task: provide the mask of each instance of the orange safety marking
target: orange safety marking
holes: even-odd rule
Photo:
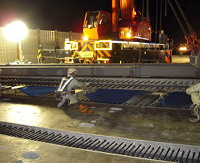
[[[171,50],[166,50],[166,51],[169,56],[173,55],[171,53]]]
[[[93,63],[91,58],[91,61],[90,58],[85,58],[84,62],[83,62],[85,65],[86,61],[89,61],[89,63]]]
[[[79,63],[82,63],[82,60],[84,59],[80,58],[79,59]]]
[[[171,63],[171,60],[166,56],[165,55],[165,60],[167,63]]]
[[[101,58],[100,54],[98,52],[98,50],[93,52],[95,52],[97,58]]]
[[[95,61],[97,58],[97,54],[95,50],[93,53],[93,54]]]
[[[100,54],[101,57],[104,57],[103,53],[99,50],[96,51]]]
[[[171,63],[171,57],[172,53],[171,55],[171,50],[166,50],[165,60],[167,63]]]
[[[87,63],[84,61],[87,59],[83,58],[81,59],[83,64]]]
[[[77,51],[74,51],[72,55],[73,58],[75,56]]]
[[[111,57],[110,53],[106,50],[103,50],[104,52],[107,56],[107,57]]]

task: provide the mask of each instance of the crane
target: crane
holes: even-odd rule
[[[132,39],[138,40],[138,39],[151,41],[151,27],[149,23],[146,19],[142,20],[142,18],[141,14],[137,13],[135,10],[134,5],[134,1],[132,0],[112,0],[112,14],[104,11],[90,11],[86,13],[83,26],[83,32],[85,40],[90,39],[107,39],[109,38],[121,40],[134,40]],[[120,11],[121,12],[121,16],[119,16]]]
[[[141,15],[140,11],[135,11],[134,0],[112,0],[112,13],[107,12],[102,10],[98,11],[90,11],[86,12],[83,25],[83,32],[84,38],[81,40],[71,40],[67,39],[65,42],[65,48],[66,52],[63,57],[67,63],[77,62],[84,63],[127,63],[150,62],[156,62],[171,63],[172,54],[172,50],[167,46],[167,42],[157,43],[152,43],[151,38],[152,30],[150,25],[149,16],[144,17],[143,11]],[[41,56],[48,53],[48,51],[44,52],[41,50],[40,52]],[[146,0],[147,5],[150,0]],[[56,52],[53,54],[56,56]],[[144,5],[145,0],[143,0]],[[65,56],[66,53],[68,56]],[[58,57],[61,58],[61,55]]]

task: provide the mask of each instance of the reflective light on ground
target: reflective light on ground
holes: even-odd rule
[[[12,120],[13,123],[25,124],[30,125],[34,125],[40,122],[40,111],[41,113],[40,109],[34,106],[26,105],[22,105],[18,104],[20,105],[14,104],[16,105],[11,105],[11,109],[10,110],[7,114],[8,114],[8,119]]]

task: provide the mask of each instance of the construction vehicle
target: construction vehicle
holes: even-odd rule
[[[152,43],[151,35],[152,31],[150,24],[150,18],[145,16],[138,11],[136,13],[134,6],[134,0],[112,0],[112,14],[108,12],[102,11],[88,11],[85,16],[83,27],[84,40],[65,40],[65,49],[67,52],[68,56],[64,54],[62,57],[66,60],[64,61],[70,63],[76,62],[85,63],[122,63],[145,62],[158,62],[171,63],[172,51],[168,46],[167,37],[162,42],[158,43]],[[41,56],[45,53],[40,50]]]

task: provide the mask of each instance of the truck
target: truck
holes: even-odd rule
[[[84,35],[82,40],[72,40],[66,39],[64,49],[56,49],[56,51],[50,54],[47,51],[40,49],[40,57],[47,55],[54,55],[55,57],[64,59],[64,62],[69,63],[138,63],[142,62],[171,63],[172,61],[172,50],[169,45],[167,36],[162,31],[160,34],[160,43],[152,43],[152,29],[150,25],[150,20],[149,16],[145,17],[143,12],[136,11],[134,5],[134,0],[112,0],[112,13],[107,12],[102,10],[98,11],[90,11],[86,12],[83,25],[83,35]]]

